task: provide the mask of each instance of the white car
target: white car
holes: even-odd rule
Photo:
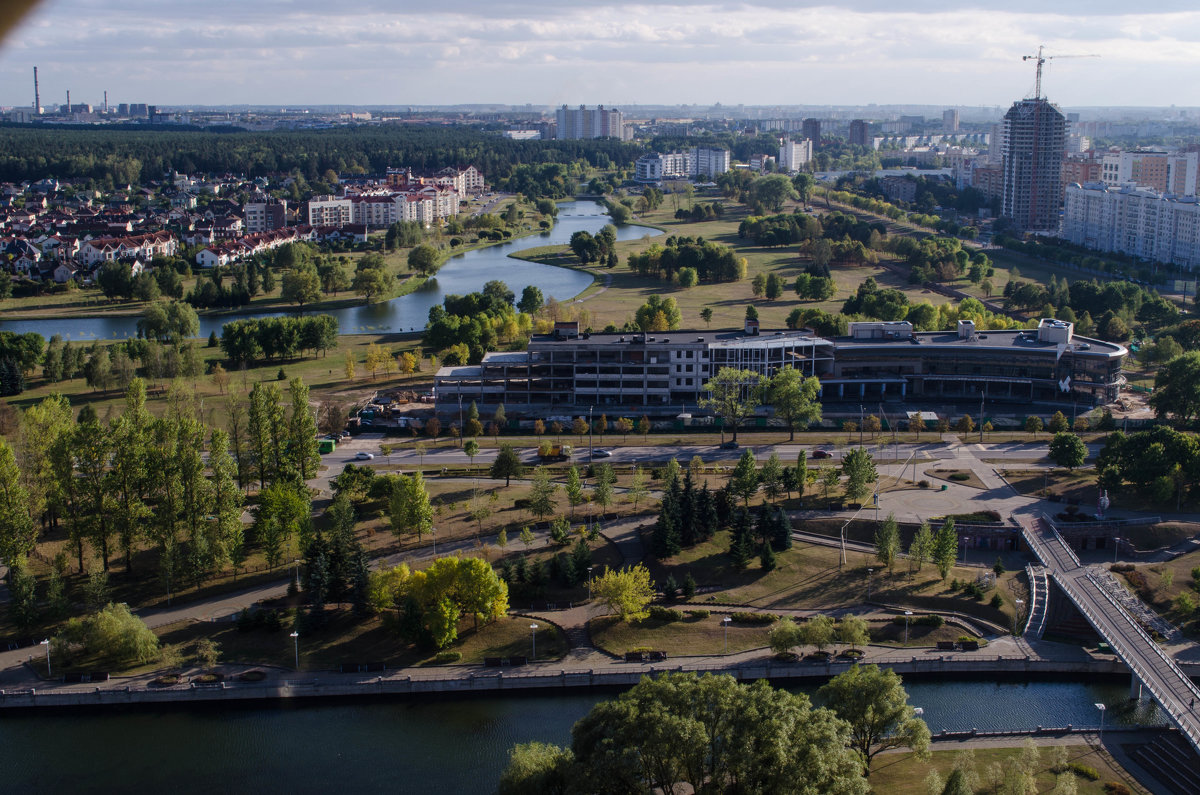
[[[373,460],[374,456],[373,454],[368,452],[363,451],[356,454],[355,459],[358,460]]]
[[[604,449],[595,449],[592,453],[592,458],[606,458],[612,456],[612,452],[608,450]]]

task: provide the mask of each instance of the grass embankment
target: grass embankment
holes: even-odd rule
[[[728,531],[718,532],[712,539],[685,550],[656,567],[655,579],[660,581],[670,574],[680,583],[689,572],[701,588],[715,587],[718,591],[699,594],[690,601],[698,608],[710,603],[747,605],[756,609],[795,608],[823,610],[868,602],[868,580],[870,584],[870,600],[877,603],[910,607],[915,610],[961,612],[1008,627],[1013,617],[1013,599],[1023,573],[1005,571],[996,590],[1005,602],[998,610],[987,605],[994,591],[988,591],[980,602],[951,589],[953,582],[973,582],[981,570],[954,566],[945,582],[940,579],[935,569],[927,564],[920,572],[908,573],[905,561],[898,561],[894,574],[883,572],[872,555],[849,551],[846,566],[839,566],[839,549],[799,543],[779,554],[775,570],[764,573],[756,557],[746,569],[737,569],[728,556]]]
[[[908,752],[886,753],[876,757],[869,780],[873,792],[895,795],[924,795],[927,791],[926,779],[930,769],[937,769],[943,782],[953,769],[958,750],[935,750],[943,746],[936,745],[929,761],[924,763]],[[1096,781],[1074,774],[1078,795],[1107,795],[1106,783],[1113,782],[1132,784],[1131,778],[1108,753],[1082,744],[1066,745],[1068,762],[1094,769],[1100,775]],[[990,785],[988,769],[998,764],[1002,772],[1018,764],[1022,753],[1021,747],[992,748],[988,747],[971,748],[974,754],[975,767],[985,788]],[[1055,786],[1058,777],[1049,767],[1051,746],[1042,746],[1037,776],[1038,792],[1050,792]],[[1145,791],[1133,784],[1131,790],[1140,793]],[[980,792],[993,792],[990,787]]]

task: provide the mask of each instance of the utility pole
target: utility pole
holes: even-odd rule
[[[863,445],[863,407],[860,403],[860,421],[859,425],[860,441],[860,449]]]
[[[979,442],[982,444],[984,440],[983,426],[985,421],[984,418],[984,402],[986,394],[986,386],[981,393],[980,409],[978,422],[979,426]]]

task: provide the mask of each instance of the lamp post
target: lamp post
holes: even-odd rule
[[[589,566],[587,570],[588,574],[588,598],[590,603],[592,597],[592,576],[593,566]]]
[[[728,627],[732,620],[730,616],[726,616],[721,620],[724,628],[724,639],[725,655],[728,655]]]
[[[589,418],[588,422],[589,434],[589,462],[593,459],[594,455],[593,436],[593,432],[594,428],[592,420],[593,407],[589,405]]]
[[[436,558],[436,528],[431,525],[430,530],[433,557]]]
[[[39,643],[44,646],[46,651],[46,657],[48,677],[52,677],[51,661],[50,654],[50,639],[45,639]]]
[[[860,415],[859,432],[860,438],[859,445],[861,449],[863,445],[863,418],[864,410],[862,405],[860,403]]]
[[[1100,725],[1099,738],[1102,744],[1103,739],[1103,735],[1106,707],[1105,703],[1095,703],[1094,706],[1101,712],[1101,721]]]
[[[1025,600],[1018,598],[1014,600],[1017,610],[1016,612],[1018,624],[1020,625],[1025,603]]]
[[[463,445],[464,428],[463,424],[462,401],[461,391],[458,395],[459,422],[458,426],[459,430],[459,434],[460,449]]]
[[[532,644],[531,643],[532,651],[531,659],[536,660],[536,632],[539,627],[537,623],[530,624]]]
[[[868,567],[868,579],[867,600],[870,601],[871,595],[871,588],[873,572],[873,568]]]
[[[295,655],[295,667],[298,672],[299,669],[299,664],[298,641],[299,635],[298,631],[293,631],[290,635],[294,641]]]
[[[905,639],[904,644],[907,648],[908,641],[909,629],[909,625],[911,618],[913,614],[911,610],[904,610],[905,622]]]

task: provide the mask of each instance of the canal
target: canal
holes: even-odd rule
[[[266,793],[391,791],[392,792],[491,792],[514,743],[536,740],[569,745],[571,726],[599,700],[616,696],[610,693],[576,692],[511,696],[373,701],[293,701],[267,705],[216,705],[109,712],[5,713],[0,720],[0,762],[6,790],[94,792],[133,789],[148,792],[208,792],[231,791]],[[911,704],[921,707],[931,730],[988,730],[1098,724],[1097,701],[1109,704],[1107,726],[1161,723],[1153,705],[1130,706],[1127,682],[907,681]],[[814,686],[796,689],[812,694]]]

